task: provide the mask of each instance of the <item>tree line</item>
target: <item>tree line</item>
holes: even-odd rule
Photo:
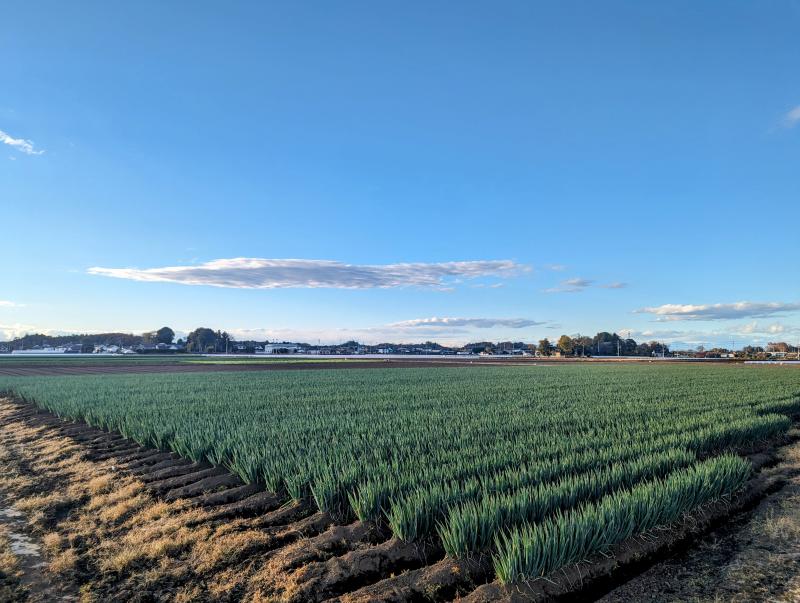
[[[563,335],[554,344],[546,338],[540,340],[536,349],[539,354],[545,356],[551,355],[557,351],[563,356],[586,356],[609,355],[632,356],[657,356],[669,354],[669,347],[665,344],[655,341],[643,343],[638,343],[633,339],[620,337],[617,333],[599,332],[593,337],[578,335],[574,337]]]
[[[202,327],[193,330],[183,339],[175,340],[176,333],[169,327],[164,327],[138,335],[122,333],[110,333],[56,336],[40,334],[30,334],[10,341],[11,349],[30,349],[36,347],[52,347],[80,343],[86,352],[92,352],[95,345],[116,345],[121,347],[136,348],[140,346],[175,345],[181,350],[196,353],[217,353],[234,352],[234,343],[241,343],[246,351],[254,351],[257,341],[237,342],[232,335],[225,331]],[[620,337],[617,333],[599,332],[594,337],[562,335],[557,341],[553,342],[546,338],[539,340],[538,344],[526,344],[522,342],[484,342],[467,344],[461,348],[454,348],[427,341],[424,347],[441,351],[461,349],[473,352],[501,353],[526,349],[549,357],[557,352],[564,356],[590,356],[605,355],[642,356],[665,355],[669,353],[669,347],[659,342],[637,343],[634,339]],[[333,347],[373,348],[397,345],[387,343],[376,346],[361,346],[358,342],[352,341]]]

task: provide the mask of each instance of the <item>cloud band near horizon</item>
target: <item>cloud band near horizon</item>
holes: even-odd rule
[[[256,289],[299,288],[331,288],[354,289],[417,287],[445,289],[456,279],[472,279],[482,277],[511,277],[530,270],[530,267],[510,260],[488,260],[433,263],[403,263],[380,265],[357,265],[328,260],[234,258],[214,260],[195,266],[176,266],[144,269],[91,267],[88,274],[145,282],[163,282],[233,288]]]
[[[658,321],[673,321],[692,320],[696,321],[707,320],[724,320],[748,318],[762,318],[791,312],[800,311],[800,303],[764,302],[743,302],[693,305],[694,304],[665,304],[655,307],[647,307],[636,310],[635,313],[644,313],[656,315]]]
[[[431,317],[414,319],[393,323],[386,325],[393,328],[418,329],[434,328],[459,327],[490,328],[500,327],[517,329],[546,324],[543,322],[521,318],[473,318],[451,317]]]

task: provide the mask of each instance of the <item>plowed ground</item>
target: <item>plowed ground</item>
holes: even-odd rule
[[[404,543],[377,526],[361,522],[342,525],[307,501],[282,505],[276,497],[255,485],[246,485],[226,470],[143,447],[118,435],[107,433],[80,423],[65,422],[34,407],[0,399],[0,465],[0,511],[11,509],[23,515],[26,535],[41,549],[41,563],[16,563],[0,550],[0,600],[169,601],[448,601],[459,597],[466,601],[526,601],[555,599],[590,600],[600,596],[702,533],[724,522],[732,511],[751,508],[765,495],[779,490],[800,464],[800,455],[789,444],[780,450],[794,450],[794,456],[778,452],[752,457],[763,469],[737,499],[710,505],[668,529],[632,540],[615,549],[613,554],[567,568],[557,576],[508,589],[492,581],[491,564],[484,558],[458,561],[446,557],[437,543]],[[2,545],[3,516],[0,512],[0,549]]]

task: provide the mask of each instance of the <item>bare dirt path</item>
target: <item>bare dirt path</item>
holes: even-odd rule
[[[22,512],[0,500],[0,533],[3,537],[2,547],[10,562],[14,566],[13,575],[14,579],[12,589],[6,593],[0,592],[0,602],[5,598],[10,601],[24,598],[33,603],[46,603],[52,601],[79,601],[77,590],[70,584],[57,584],[51,575],[46,572],[47,564],[44,557],[43,544],[36,535],[30,532],[28,520]]]

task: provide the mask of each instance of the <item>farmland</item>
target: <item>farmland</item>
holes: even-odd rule
[[[739,490],[751,474],[750,462],[733,453],[780,435],[791,427],[790,416],[800,411],[800,372],[791,369],[711,366],[560,366],[290,371],[39,377],[0,377],[0,390],[10,391],[57,414],[120,433],[143,445],[172,450],[184,457],[226,467],[247,483],[260,483],[286,501],[308,501],[341,524],[356,520],[373,523],[403,542],[438,543],[451,558],[467,558],[486,553],[499,580],[508,584],[546,575],[657,526],[670,524],[687,512]]]

